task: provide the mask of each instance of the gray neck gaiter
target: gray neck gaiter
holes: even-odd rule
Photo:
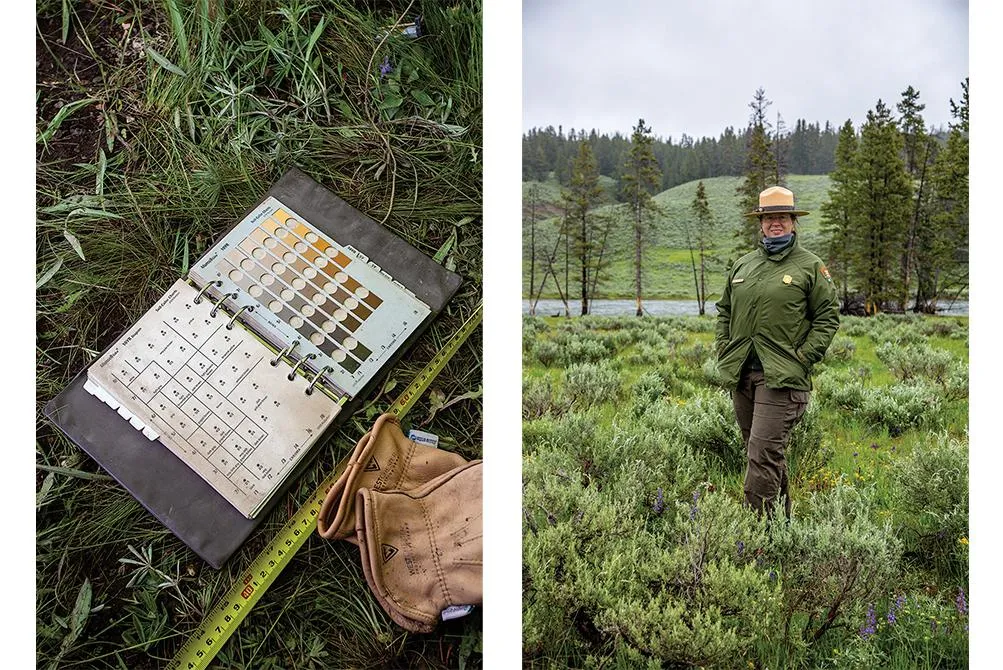
[[[793,232],[786,235],[775,237],[762,237],[762,245],[768,254],[773,254],[783,250],[792,243],[794,236]]]

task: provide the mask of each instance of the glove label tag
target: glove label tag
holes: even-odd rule
[[[443,621],[459,618],[468,614],[473,610],[474,606],[472,605],[452,605],[441,611],[441,617]]]
[[[435,434],[413,429],[409,429],[408,438],[420,445],[427,446],[433,448],[437,448],[439,438]]]

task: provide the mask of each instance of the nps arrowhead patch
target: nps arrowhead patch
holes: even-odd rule
[[[820,268],[820,272],[829,282],[833,282],[830,274],[828,270],[824,264]]]

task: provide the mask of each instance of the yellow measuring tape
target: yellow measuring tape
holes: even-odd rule
[[[328,491],[333,486],[347,462],[343,461],[333,473],[327,477],[298,511],[294,514],[208,614],[200,626],[167,666],[168,670],[194,670],[205,668],[215,656],[263,594],[271,585],[316,528],[317,516]],[[478,305],[475,311],[450,338],[386,411],[397,416],[402,416],[410,409],[453,355],[482,320],[482,306]]]

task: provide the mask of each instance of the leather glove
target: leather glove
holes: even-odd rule
[[[355,494],[361,487],[379,491],[393,489],[412,489],[466,462],[464,458],[457,454],[417,444],[403,435],[397,418],[390,414],[383,414],[376,421],[370,431],[361,438],[350,455],[343,462],[344,470],[324,499],[318,518],[318,534],[327,539],[344,539],[356,544],[355,529]]]
[[[368,583],[379,602],[395,622],[411,632],[431,632],[438,622],[442,610],[451,605],[473,605],[482,603],[482,460],[475,460],[449,471],[413,490],[378,491],[362,488],[356,494],[356,528],[363,569]]]

